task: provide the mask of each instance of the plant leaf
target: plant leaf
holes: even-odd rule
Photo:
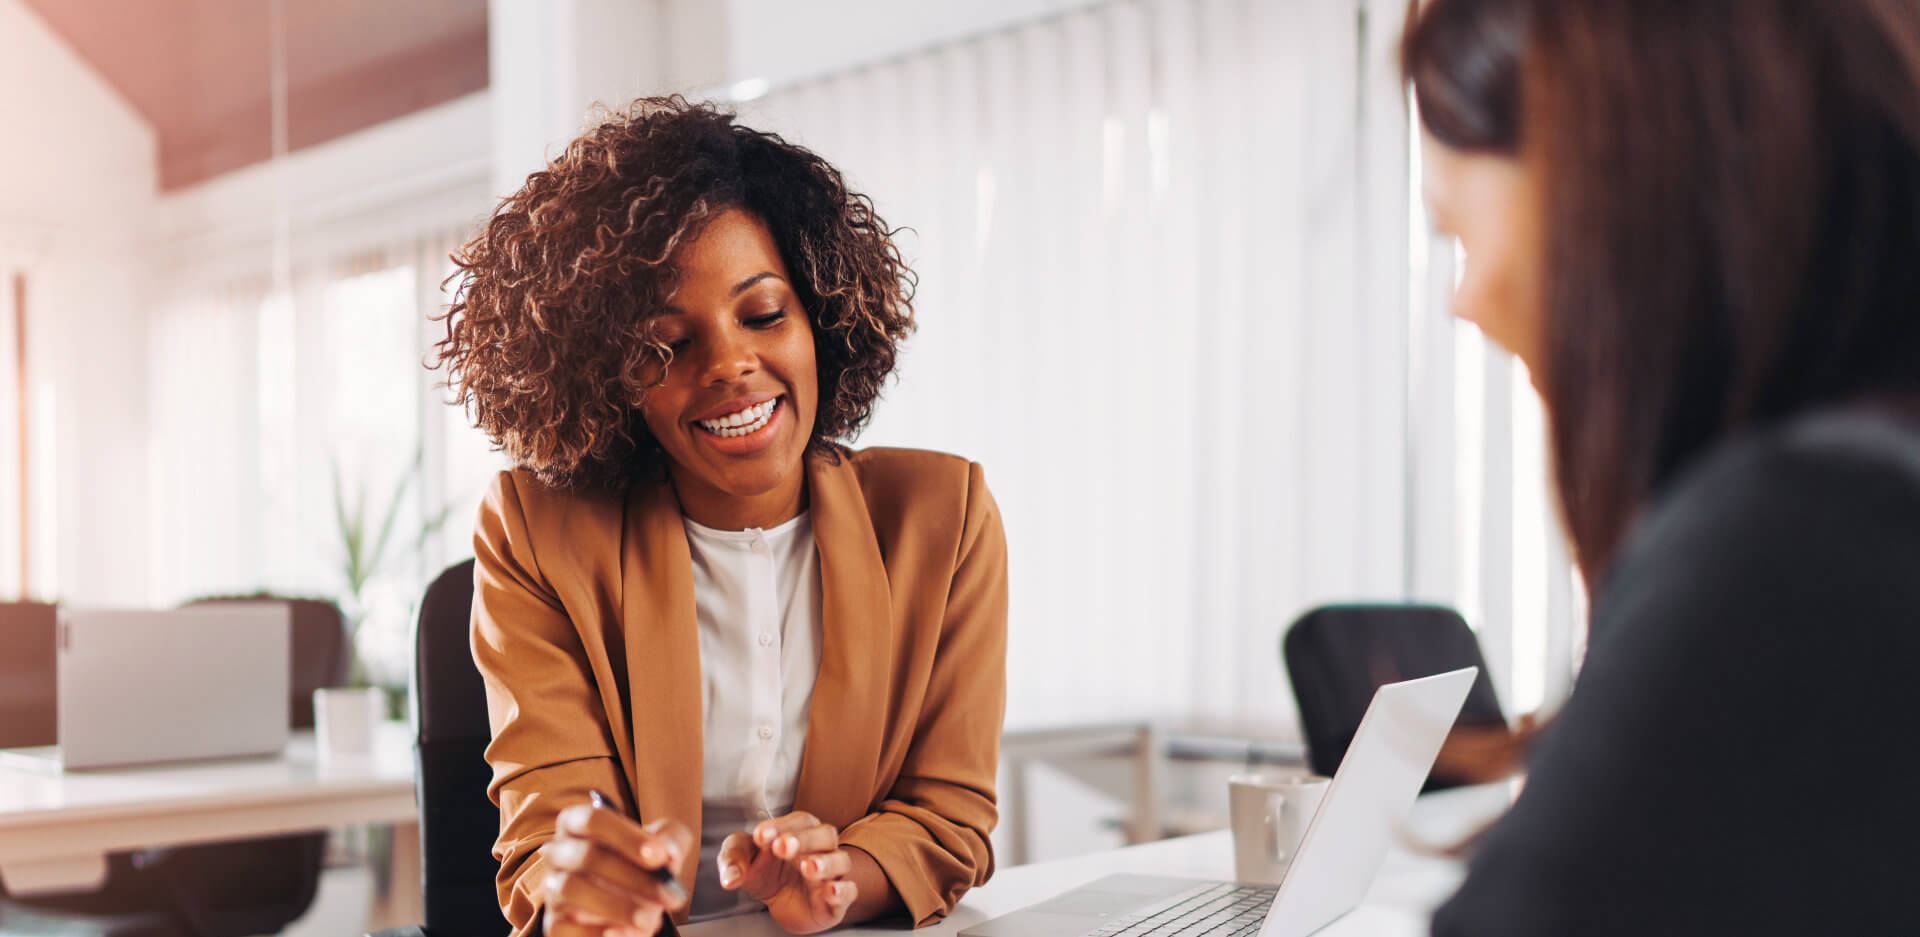
[[[345,583],[348,590],[348,597],[357,606],[361,591],[358,523],[353,516],[357,512],[349,507],[345,492],[338,457],[330,459],[331,467],[334,508],[341,544]]]
[[[402,474],[385,509],[378,534],[368,558],[369,572],[379,567],[383,561],[405,497],[413,482],[419,465],[419,460],[417,456],[412,464]]]

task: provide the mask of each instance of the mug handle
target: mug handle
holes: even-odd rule
[[[1276,862],[1286,862],[1289,856],[1281,847],[1281,831],[1284,825],[1283,814],[1286,798],[1284,792],[1272,791],[1268,795],[1266,831],[1267,844],[1266,853]]]

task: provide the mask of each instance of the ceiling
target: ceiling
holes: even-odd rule
[[[162,189],[176,189],[271,157],[271,5],[269,0],[24,0],[155,128],[158,138],[158,173]],[[487,0],[286,0],[289,147],[296,151],[487,87]]]

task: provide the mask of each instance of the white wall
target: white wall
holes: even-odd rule
[[[0,148],[0,269],[25,271],[29,278],[28,359],[36,451],[31,481],[34,532],[32,593],[78,603],[133,603],[144,594],[146,530],[144,489],[145,395],[144,270],[135,247],[156,193],[155,135],[145,121],[18,0],[0,0],[0,126],[7,130]],[[11,592],[17,563],[0,572],[0,592]]]
[[[868,63],[894,58],[910,52],[1095,4],[1090,0],[970,0],[966,2],[905,2],[893,0],[727,0],[729,82],[759,78],[778,85]]]

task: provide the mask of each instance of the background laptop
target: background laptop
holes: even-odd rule
[[[1379,687],[1292,862],[1278,888],[1140,875],[1112,875],[1029,908],[964,930],[961,937],[1119,937],[1176,933],[1184,937],[1301,937],[1325,926],[1360,903],[1397,835],[1479,671],[1471,667]]]
[[[287,743],[290,720],[290,608],[283,602],[209,604],[165,611],[60,609],[57,614],[56,693],[56,746],[10,750],[8,760],[48,763],[70,770],[225,757],[279,754]]]

